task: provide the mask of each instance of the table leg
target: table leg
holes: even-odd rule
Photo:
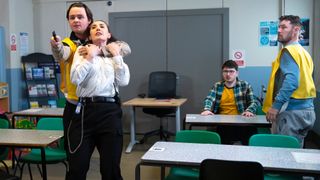
[[[11,151],[12,154],[12,158],[11,156],[12,160],[12,169],[15,169],[15,148],[12,148],[12,153]],[[12,118],[12,124],[11,126],[14,130],[15,128],[15,115],[13,115]]]
[[[134,145],[138,142],[135,137],[135,128],[136,118],[135,107],[133,106],[131,111],[131,115],[132,119],[131,117],[130,130],[130,142],[126,150],[126,153],[130,153],[131,152]]]
[[[164,180],[165,178],[165,166],[163,164],[161,167],[161,180]]]
[[[140,180],[141,179],[140,175],[140,171],[141,163],[139,163],[136,165],[135,172],[135,180]]]
[[[177,107],[176,110],[176,133],[180,131],[181,130],[180,125],[181,124],[180,119],[180,107]]]
[[[43,180],[47,180],[47,176],[46,163],[45,153],[45,149],[43,146],[41,149],[41,156],[42,164]]]
[[[12,118],[12,128],[15,129],[15,115],[13,115]]]

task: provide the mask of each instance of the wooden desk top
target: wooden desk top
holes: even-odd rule
[[[187,100],[186,98],[174,99],[165,99],[147,98],[134,98],[130,100],[123,103],[122,105],[125,106],[129,106],[154,107],[178,107],[185,103]]]
[[[63,131],[49,130],[39,130],[19,129],[0,129],[0,145],[9,146],[31,147],[45,147],[49,145],[62,137],[63,137]]]
[[[181,143],[173,142],[157,142],[141,157],[141,162],[150,163],[160,165],[174,165],[176,166],[183,165],[199,167],[201,162],[205,159],[237,160],[240,161],[255,161],[261,163],[265,170],[298,173],[307,173],[320,175],[320,150],[312,149],[300,149],[288,148],[266,147],[233,145],[211,144]]]
[[[47,117],[62,117],[63,115],[64,108],[35,108],[33,109],[29,109],[16,112],[13,113],[14,116],[30,116]]]
[[[253,117],[246,117],[239,115],[218,115],[220,114],[215,115],[211,115],[205,116],[198,114],[187,114],[186,117],[186,123],[195,124],[208,124],[206,125],[214,124],[229,125],[227,124],[234,125],[258,125],[271,126],[271,123],[267,121],[265,115],[257,115]]]

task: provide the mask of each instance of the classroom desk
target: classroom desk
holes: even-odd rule
[[[183,167],[181,166],[195,167],[199,168],[201,162],[205,159],[236,160],[234,161],[255,161],[261,164],[266,172],[278,172],[316,176],[320,176],[320,150],[310,149],[279,148],[273,147],[244,146],[236,145],[206,144],[187,143],[167,142],[156,142],[142,157],[140,162],[136,167],[136,180],[140,180],[140,165],[161,166],[161,176],[164,177],[164,170],[165,166],[176,166]]]
[[[265,115],[257,115],[253,117],[246,117],[239,115],[218,115],[220,114],[215,115],[211,115],[205,116],[198,114],[187,114],[186,116],[185,123],[190,125],[190,129],[194,126],[209,126],[224,125],[241,126],[245,126],[266,127],[271,127],[271,123],[267,121]]]
[[[175,117],[176,119],[176,132],[180,131],[180,123],[181,125],[180,116],[180,106],[184,104],[184,103],[188,100],[184,98],[178,99],[169,99],[161,100],[153,98],[134,98],[128,101],[127,101],[122,104],[124,106],[128,106],[132,107],[131,112],[131,116],[132,116],[130,124],[130,142],[126,150],[126,154],[131,152],[134,145],[138,142],[135,137],[135,125],[136,119],[135,108],[138,107],[147,107],[162,108],[175,107],[176,109]]]
[[[32,108],[34,109],[30,109],[14,112],[12,118],[12,127],[15,128],[15,118],[19,116],[30,117],[34,117],[38,118],[45,117],[63,117],[63,114],[64,108]]]
[[[58,140],[63,136],[63,131],[43,130],[38,130],[16,129],[0,129],[0,145],[5,146],[12,147],[33,148],[40,148],[41,151],[42,163],[43,179],[46,180],[47,178],[47,173],[45,159],[45,147]]]

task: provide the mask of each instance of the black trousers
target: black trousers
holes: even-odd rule
[[[71,180],[85,180],[87,172],[89,168],[91,156],[96,146],[100,156],[100,172],[103,180],[122,180],[120,165],[123,141],[122,126],[122,111],[120,105],[117,103],[104,102],[106,103],[90,103],[84,104],[79,114],[74,114],[69,126],[67,137],[69,137],[70,145],[67,150],[69,150],[69,170],[66,179]]]
[[[69,154],[68,147],[67,130],[71,120],[73,118],[75,111],[76,107],[77,106],[67,101],[66,102],[66,103],[63,114],[63,119],[64,135],[64,149],[66,150],[67,160],[68,160],[70,155]]]
[[[244,145],[248,145],[249,138],[253,135],[257,133],[257,128],[255,127],[247,126],[249,127],[239,126],[226,126],[221,125],[217,126],[217,133],[220,135],[222,144],[231,144],[235,141],[242,141],[240,142]]]

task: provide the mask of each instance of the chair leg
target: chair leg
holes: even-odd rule
[[[68,170],[68,165],[66,161],[61,162],[65,165],[66,169],[67,172]]]
[[[25,163],[23,162],[22,166],[21,164],[20,173],[20,179],[22,179],[22,176]]]
[[[160,128],[157,130],[156,130],[149,132],[145,133],[143,137],[139,142],[141,144],[143,144],[147,139],[147,138],[152,136],[159,135],[161,141],[162,140],[168,141],[168,140],[171,134],[172,136],[175,134],[168,131],[164,130],[162,123],[163,125],[163,118],[160,118]]]
[[[41,176],[42,178],[43,176],[43,174],[39,164],[37,164],[37,167]]]
[[[4,166],[6,170],[6,171],[9,175],[9,169],[6,163],[2,160],[1,161],[1,162]]]
[[[168,141],[168,139],[171,137],[169,136],[174,136],[175,134],[166,130],[164,130],[165,140]]]
[[[19,159],[20,160],[22,153],[22,151],[20,151],[18,157],[14,156],[13,156],[15,161],[17,162],[14,169],[14,174],[15,176],[18,168],[20,169],[20,180],[22,177],[22,173],[24,165],[24,162],[21,166],[20,164],[19,161],[20,163]]]
[[[160,132],[159,128],[158,130],[156,130],[149,132],[145,133],[143,138],[138,142],[141,144],[142,144],[148,139],[146,138],[156,135],[158,135]]]
[[[30,180],[33,180],[33,178],[31,170],[30,163],[27,163],[30,177]]]
[[[174,136],[175,134],[171,132],[169,132],[169,131],[164,129],[161,123],[162,130],[161,133],[162,133],[165,140],[166,141],[168,141],[170,137],[170,136]],[[167,123],[167,127],[168,129],[168,125]]]
[[[164,138],[166,141],[166,138],[163,132],[163,128],[161,124],[160,127],[159,133],[160,137],[160,141],[161,140]]]

